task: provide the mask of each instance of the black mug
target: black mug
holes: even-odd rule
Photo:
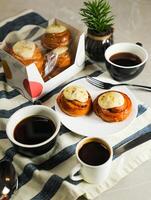
[[[55,147],[55,146],[61,123],[57,114],[54,110],[50,108],[43,105],[33,105],[25,107],[24,107],[15,112],[9,119],[6,127],[6,131],[8,138],[12,143],[14,147],[17,152],[29,157],[33,157],[38,156],[44,154],[48,152],[51,154],[51,153]],[[44,124],[40,120],[36,122],[36,127],[33,127],[32,121],[25,126],[25,122],[28,118],[28,120],[32,120],[32,117],[36,117],[41,118],[46,122],[51,122],[54,126],[54,130],[51,130],[53,126],[46,126],[48,132],[41,130],[45,128]],[[19,134],[15,136],[15,130],[20,130]],[[22,127],[23,128],[15,129],[18,127]],[[38,129],[39,126],[39,131]]]
[[[146,62],[148,58],[148,54],[146,50],[143,47],[138,44],[125,42],[121,42],[123,43],[118,43],[114,44],[107,48],[107,49],[105,52],[105,57],[107,70],[108,70],[112,78],[118,81],[125,81],[130,80],[134,78],[141,73],[144,68]]]

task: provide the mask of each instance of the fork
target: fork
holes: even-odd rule
[[[87,76],[86,79],[89,83],[99,88],[104,89],[109,89],[115,86],[132,86],[144,89],[149,90],[151,91],[151,87],[142,85],[132,84],[123,83],[115,84],[105,82],[101,81],[89,76]]]

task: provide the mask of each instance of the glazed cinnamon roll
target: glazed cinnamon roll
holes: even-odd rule
[[[53,53],[54,53],[58,55],[58,59],[57,60],[56,65],[58,68],[62,68],[64,69],[71,65],[71,55],[70,55],[68,47],[59,47],[55,49],[54,48]]]
[[[53,54],[57,56],[56,64],[55,65],[51,72],[45,77],[44,76],[44,81],[46,81],[52,78],[66,69],[71,65],[72,61],[72,59],[68,49],[68,47],[59,47],[55,49],[52,52]]]
[[[69,30],[65,26],[58,23],[54,23],[50,25],[46,28],[46,31],[42,37],[41,38],[41,42],[43,47],[47,49],[51,49],[50,50],[54,49],[58,47],[67,46],[69,45],[71,39],[71,35]]]
[[[17,42],[12,46],[10,46],[6,47],[6,51],[15,58],[19,61],[26,66],[31,64],[34,63],[38,69],[41,75],[45,74],[44,73],[44,57],[41,52],[39,48],[34,44],[35,43],[30,41],[24,40],[22,40]]]
[[[117,122],[125,120],[129,115],[131,113],[132,107],[132,103],[130,98],[124,93],[117,91],[109,91],[101,94],[94,100],[93,105],[93,109],[97,116],[104,120],[104,121],[111,122]]]
[[[80,86],[74,85],[73,85],[66,88],[61,92],[57,98],[57,102],[61,110],[68,115],[75,117],[82,116],[82,115],[86,115],[91,111],[92,103],[91,97],[89,93],[88,93],[86,89]]]

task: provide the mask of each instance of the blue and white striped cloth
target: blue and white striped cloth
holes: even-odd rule
[[[14,112],[22,107],[27,106],[32,104],[15,90],[7,85],[2,68],[0,68],[0,159],[6,159],[12,161],[18,174],[19,188],[12,196],[11,199],[16,200],[50,200],[48,199],[57,200],[74,200],[83,195],[89,199],[93,199],[100,194],[114,186],[116,183],[141,164],[151,158],[151,140],[127,152],[121,156],[114,159],[110,175],[106,181],[101,185],[95,185],[89,184],[83,181],[75,182],[69,178],[69,172],[76,165],[75,150],[76,144],[82,137],[71,132],[62,125],[59,135],[56,148],[52,155],[46,154],[32,159],[22,156],[16,152],[7,138],[5,130],[7,121]],[[151,109],[139,103],[138,110],[138,114],[136,120],[126,129],[117,134],[107,137],[108,141],[114,146],[120,145],[124,142],[143,134],[148,131],[151,131]],[[32,11],[28,11],[18,16],[5,21],[0,24],[0,41],[2,41],[9,31],[20,29],[23,26],[29,24],[38,24],[36,25],[47,23],[45,19],[38,14]],[[53,107],[55,98],[61,87],[61,86],[42,99],[43,104],[49,106]],[[93,71],[86,67],[85,70],[79,74],[81,76],[89,73]]]

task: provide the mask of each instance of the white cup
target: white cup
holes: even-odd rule
[[[73,181],[76,181],[83,180],[89,183],[96,184],[101,184],[108,176],[109,175],[112,163],[113,155],[113,150],[111,146],[108,142],[103,139],[95,137],[89,137],[82,139],[78,144],[76,148],[76,157],[78,161],[78,164],[71,170],[70,177]],[[95,142],[100,144],[102,146],[108,151],[109,155],[106,161],[98,165],[87,164],[85,161],[80,158],[79,153],[80,149],[85,145],[92,142]],[[102,153],[100,149],[100,158],[102,155]],[[91,151],[91,157],[92,155],[93,157],[93,153]],[[76,175],[77,172],[79,172],[79,175]],[[86,154],[89,156],[90,156],[90,155]]]

